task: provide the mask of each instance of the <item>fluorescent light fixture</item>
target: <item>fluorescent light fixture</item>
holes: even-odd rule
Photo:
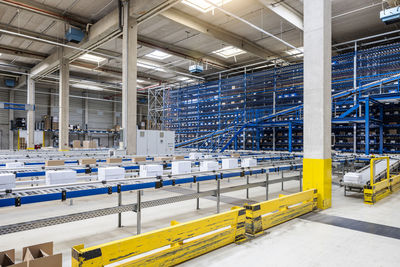
[[[2,56],[2,53],[0,53],[0,56]]]
[[[104,91],[104,88],[99,87],[99,86],[87,84],[79,83],[75,83],[77,84],[72,84],[73,87],[83,89],[99,91]]]
[[[285,52],[289,55],[295,57],[303,57],[304,49],[303,47],[299,47],[299,48],[286,51]],[[301,51],[302,53],[299,52]]]
[[[166,72],[165,70],[155,65],[148,63],[146,63],[138,62],[137,65],[139,67],[150,69],[162,72]]]
[[[90,54],[86,53],[87,54],[84,54],[80,56],[79,55],[79,59],[86,60],[84,61],[89,61],[99,63],[106,60],[106,58]]]
[[[137,83],[146,83],[146,81],[144,80],[137,79]]]
[[[163,60],[171,56],[171,55],[158,50],[154,50],[154,51],[146,55],[148,57],[160,60]]]
[[[207,2],[203,0],[182,0],[182,4],[183,3],[187,5],[204,13],[205,13],[214,9],[214,7],[210,4]],[[209,1],[218,6],[222,6],[222,5],[232,1],[233,0],[209,0]]]
[[[246,53],[246,52],[238,48],[231,46],[227,46],[223,48],[212,52],[220,56],[225,58],[229,58],[235,56]]]
[[[187,83],[194,82],[196,81],[193,79],[191,79],[187,77],[179,76],[181,77],[177,77],[177,80]]]

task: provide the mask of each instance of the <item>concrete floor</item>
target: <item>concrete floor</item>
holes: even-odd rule
[[[386,237],[312,221],[305,218],[299,218],[270,229],[267,234],[240,245],[233,244],[217,250],[185,263],[181,266],[237,266],[242,265],[267,266],[338,266],[342,265],[361,266],[399,266],[400,255],[396,253],[400,245],[400,239]],[[20,260],[22,247],[38,243],[54,241],[56,253],[63,253],[63,266],[70,266],[71,246],[83,243],[86,247],[130,236],[136,234],[136,214],[132,213],[123,213],[123,228],[117,228],[117,215],[108,216],[82,221],[0,236],[0,251],[15,247],[18,260]],[[394,231],[400,232],[400,193],[394,194],[372,206],[364,204],[361,196],[343,197],[343,189],[333,185],[333,207],[319,214],[332,215],[395,227]],[[117,205],[116,194],[109,196],[104,196],[76,199],[71,207],[68,202],[41,203],[1,209],[0,225],[4,225],[14,223]],[[201,210],[194,209],[197,201],[193,200],[142,210],[142,232],[169,226],[171,219],[183,222],[213,214],[216,210],[216,202],[212,199],[201,199]],[[246,203],[245,190],[222,195],[221,211],[227,211],[231,206]],[[144,193],[143,201],[171,196],[180,194],[164,190],[151,190]],[[265,188],[255,188],[250,190],[250,199],[256,201],[263,201],[265,197]],[[284,193],[293,193],[299,191],[299,183],[295,181],[286,182]],[[127,192],[123,194],[123,204],[136,203],[136,193]],[[244,183],[243,179],[222,180],[221,187]],[[270,186],[270,198],[276,197],[281,191],[280,184]],[[215,188],[215,182],[211,181],[201,185],[203,190]],[[185,190],[196,189],[184,185]],[[255,181],[263,179],[259,177],[251,180]]]

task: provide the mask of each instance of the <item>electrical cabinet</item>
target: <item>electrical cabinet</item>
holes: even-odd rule
[[[145,130],[138,130],[137,137],[137,155],[147,155],[151,156],[164,155],[170,155],[174,154],[175,142],[175,131]]]

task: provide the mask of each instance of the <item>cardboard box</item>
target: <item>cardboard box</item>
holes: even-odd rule
[[[389,135],[397,135],[397,129],[389,129],[388,131]]]
[[[0,252],[0,266],[19,267],[24,267],[28,266],[28,262],[24,262],[16,264],[15,261],[15,249],[12,249],[10,250]]]
[[[119,179],[124,179],[125,177],[125,169],[121,167],[103,167],[98,169],[98,180],[103,181]]]
[[[23,262],[26,262],[28,267],[41,267],[45,266],[58,267],[62,267],[62,253],[53,255],[53,242],[49,242],[47,243],[39,244],[27,247],[24,247],[22,252],[23,258]]]
[[[52,125],[52,130],[58,130],[59,129],[59,125],[58,122],[54,122],[53,120]]]
[[[183,160],[186,158],[182,155],[175,155],[174,157],[173,155],[173,160]]]
[[[132,158],[132,162],[136,163],[141,162],[145,162],[146,161],[146,157],[142,157],[138,156],[139,157],[134,157]]]
[[[65,165],[65,164],[64,160],[46,160],[45,162],[45,166],[60,166]]]
[[[80,165],[93,165],[97,163],[96,159],[91,159],[88,158],[84,159],[80,159],[79,162]]]
[[[107,164],[115,164],[122,163],[122,158],[107,158],[106,161]]]
[[[84,141],[83,142],[83,148],[90,149],[97,148],[98,146],[97,147],[97,142],[93,141],[86,140]]]
[[[172,163],[172,168],[171,166],[172,175],[181,174],[186,174],[191,173],[191,161],[175,161],[173,162]]]
[[[154,161],[168,161],[172,160],[172,157],[156,157],[155,156]]]
[[[82,148],[81,143],[81,141],[79,140],[73,140],[73,148]]]
[[[240,154],[238,153],[235,153],[231,154],[232,159],[233,158],[237,158],[240,157]]]

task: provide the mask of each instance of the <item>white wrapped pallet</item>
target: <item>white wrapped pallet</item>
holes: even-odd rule
[[[161,165],[140,165],[140,177],[147,177],[162,176],[163,174],[163,166]]]
[[[15,178],[15,174],[11,173],[2,173],[4,174],[0,174],[0,189],[11,189],[16,187]]]
[[[7,162],[5,167],[8,168],[15,168],[24,167],[24,163],[22,162]]]
[[[211,171],[218,170],[219,166],[217,161],[202,161],[200,164],[200,171]]]
[[[125,177],[125,169],[121,167],[101,167],[103,168],[98,168],[98,180],[103,181],[119,179],[124,179]]]
[[[343,178],[343,182],[346,183],[361,184],[362,182],[362,175],[361,173],[349,172],[350,173],[346,173]]]
[[[225,158],[227,159],[222,159],[222,169],[229,169],[238,168],[238,159],[236,158]]]
[[[73,183],[77,182],[77,175],[76,171],[72,170],[50,170],[46,171],[46,185],[63,184]]]
[[[204,156],[203,155],[202,153],[195,152],[191,152],[193,153],[189,153],[189,159],[194,160],[200,159]]]
[[[257,166],[257,160],[253,158],[246,158],[242,159],[241,163],[241,167],[253,167]]]
[[[172,175],[180,174],[184,174],[191,173],[191,162],[189,161],[176,161],[172,162],[172,168],[171,166]]]

